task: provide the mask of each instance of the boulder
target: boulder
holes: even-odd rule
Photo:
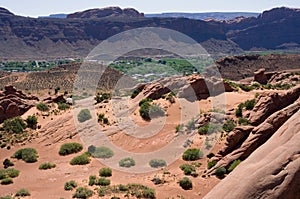
[[[268,82],[267,76],[265,74],[265,69],[259,69],[258,71],[254,72],[254,81],[255,81],[261,84],[267,84]]]

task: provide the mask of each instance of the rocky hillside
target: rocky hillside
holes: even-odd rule
[[[300,42],[299,31],[299,10],[295,9],[279,8],[264,12],[259,17],[245,18],[222,22],[216,21],[205,21],[182,18],[144,18],[143,14],[133,9],[108,8],[102,9],[93,9],[68,15],[68,19],[48,18],[31,18],[14,15],[6,9],[1,8],[0,13],[0,45],[6,47],[0,49],[0,58],[5,59],[31,59],[74,57],[84,57],[100,42],[111,36],[126,30],[142,27],[162,27],[172,29],[184,33],[203,45],[210,53],[236,53],[241,52],[241,48],[245,50],[254,49],[297,49]]]

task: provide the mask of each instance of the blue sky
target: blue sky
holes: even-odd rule
[[[118,6],[122,8],[132,7],[135,8],[141,12],[148,13],[175,12],[199,12],[222,11],[226,12],[233,11],[263,12],[261,11],[266,10],[275,7],[283,6],[292,7],[296,7],[300,8],[300,0],[223,0],[39,0],[41,1],[33,0],[1,0],[0,6],[8,9],[14,13],[19,15],[36,17],[56,13],[71,13],[76,11],[80,11],[92,8],[100,8],[110,6]]]

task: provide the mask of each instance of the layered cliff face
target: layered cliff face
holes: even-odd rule
[[[299,28],[300,19],[299,10],[283,8],[275,9],[264,13],[257,18],[247,18],[224,22],[195,20],[183,18],[144,18],[143,14],[133,9],[108,8],[102,9],[94,9],[68,15],[68,19],[33,18],[23,17],[14,15],[3,7],[0,11],[0,45],[5,47],[0,49],[0,57],[11,59],[30,59],[74,57],[85,57],[97,44],[111,36],[130,29],[142,27],[161,27],[175,30],[184,33],[203,45],[210,53],[240,53],[242,48],[246,50],[251,49],[293,49],[298,47],[300,43]]]
[[[245,50],[258,49],[283,49],[300,48],[300,37],[299,33],[300,29],[299,25],[300,17],[300,9],[292,9],[283,7],[281,8],[277,8],[264,12],[256,18],[247,18],[240,20],[232,21],[225,25],[227,30],[227,37],[238,44],[241,48]]]

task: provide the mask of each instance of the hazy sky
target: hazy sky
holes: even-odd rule
[[[110,6],[119,6],[122,8],[131,7],[135,8],[141,12],[148,13],[175,12],[199,12],[222,11],[237,11],[260,12],[275,7],[283,6],[292,7],[300,7],[300,0],[0,0],[0,6],[8,9],[16,14],[26,16],[33,16],[33,17],[59,13],[71,13],[76,11],[80,11],[92,8],[100,8]]]

